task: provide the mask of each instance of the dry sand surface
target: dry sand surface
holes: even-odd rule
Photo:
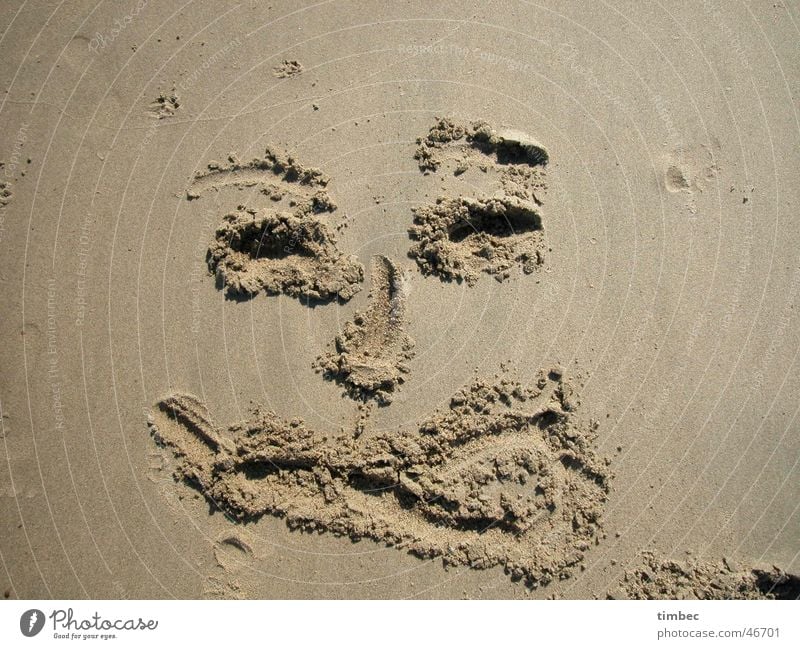
[[[6,598],[786,598],[800,594],[800,374],[800,183],[800,6],[795,2],[441,2],[69,2],[13,2],[0,6],[0,133],[0,335],[0,590]]]

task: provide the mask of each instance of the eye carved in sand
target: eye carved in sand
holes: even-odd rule
[[[285,294],[290,296],[327,301],[336,299],[347,300],[360,290],[363,279],[363,267],[354,257],[345,255],[338,250],[334,236],[325,224],[317,220],[287,212],[276,213],[269,209],[258,211],[240,210],[227,215],[216,232],[215,241],[209,248],[207,258],[209,269],[217,275],[219,281],[230,295],[249,297],[263,290],[267,294]]]
[[[528,204],[515,197],[506,197],[476,200],[462,197],[454,199],[440,199],[433,205],[425,205],[414,209],[414,224],[408,232],[415,241],[409,251],[409,256],[414,259],[424,273],[437,275],[444,280],[464,281],[471,286],[477,282],[480,273],[486,273],[501,281],[510,277],[510,270],[516,265],[520,265],[525,275],[534,272],[544,261],[544,244],[542,236],[542,222],[539,213]]]
[[[225,216],[207,253],[207,265],[230,297],[251,297],[261,291],[273,295],[282,293],[294,297],[323,301],[348,300],[360,290],[364,275],[363,267],[355,257],[343,253],[338,249],[335,236],[323,219],[338,209],[326,190],[329,180],[320,170],[303,166],[291,156],[283,156],[268,149],[263,157],[243,163],[232,155],[225,164],[211,163],[206,171],[197,174],[186,196],[193,201],[206,192],[219,190],[225,187],[255,188],[271,202],[270,207],[257,210],[241,207]]]
[[[472,287],[483,272],[502,282],[510,277],[512,267],[519,265],[525,274],[530,274],[544,263],[544,243],[540,193],[546,189],[542,168],[550,161],[547,151],[532,138],[518,131],[495,131],[484,122],[464,124],[445,118],[437,120],[426,136],[419,139],[415,156],[423,173],[459,176],[477,168],[479,175],[486,175],[495,193],[475,198],[441,196],[433,203],[413,208],[413,224],[409,230],[413,243],[408,253],[418,264],[423,273],[434,274],[447,281],[464,281]]]
[[[306,428],[300,420],[285,421],[272,412],[254,411],[250,420],[221,431],[213,426],[203,405],[191,396],[177,395],[161,401],[149,424],[156,442],[172,450],[177,460],[176,477],[199,489],[213,504],[236,520],[251,520],[266,514],[283,517],[290,527],[330,532],[355,538],[371,538],[424,557],[441,557],[446,563],[481,568],[502,565],[511,576],[535,587],[566,576],[582,562],[585,551],[601,538],[600,516],[607,494],[609,476],[606,463],[592,451],[593,427],[582,427],[574,411],[578,402],[560,375],[542,373],[534,389],[506,379],[495,383],[476,381],[454,396],[445,410],[430,417],[416,431],[330,437]]]

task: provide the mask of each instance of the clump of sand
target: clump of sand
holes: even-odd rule
[[[797,599],[800,595],[800,578],[786,573],[776,567],[742,568],[730,559],[714,562],[702,562],[691,559],[677,561],[661,557],[652,552],[644,552],[639,565],[626,573],[617,588],[607,594],[610,599],[688,599],[711,600],[746,599]]]
[[[544,147],[529,135],[511,129],[495,130],[485,122],[481,121],[464,124],[448,118],[439,118],[426,136],[417,139],[418,146],[414,156],[421,170],[427,172],[437,171],[446,159],[456,159],[459,163],[453,173],[463,173],[471,165],[484,166],[490,164],[502,166],[529,167],[545,166],[549,160],[549,155]]]
[[[180,107],[181,103],[174,89],[169,92],[162,92],[152,101],[148,107],[151,116],[160,119],[171,117],[175,114]]]
[[[13,196],[13,193],[11,187],[11,183],[6,181],[0,181],[0,207],[3,207],[9,204]]]
[[[188,200],[198,200],[205,193],[231,187],[238,188],[257,187],[260,194],[268,198],[270,207],[257,209],[242,206],[224,217],[208,250],[207,259],[209,268],[229,295],[248,297],[260,292],[327,301],[349,299],[360,290],[364,274],[363,266],[352,256],[343,254],[337,247],[335,235],[321,217],[335,212],[336,206],[326,190],[329,180],[320,170],[302,165],[291,155],[283,155],[268,148],[262,157],[243,162],[232,154],[225,163],[212,162],[207,165],[207,169],[196,174],[187,194]]]
[[[399,385],[404,382],[404,375],[409,372],[406,362],[412,358],[414,342],[406,333],[406,300],[407,282],[401,270],[389,259],[383,256],[376,256],[372,258],[370,302],[366,311],[356,313],[352,322],[348,322],[334,341],[334,348],[318,358],[315,367],[323,373],[325,377],[343,384],[352,398],[364,401],[375,399],[380,405],[388,405]]]
[[[289,78],[301,74],[303,71],[303,66],[298,60],[283,60],[281,63],[273,68],[273,74],[279,78]]]
[[[516,197],[501,197],[478,199],[461,197],[438,199],[435,204],[416,207],[413,212],[414,223],[409,231],[414,243],[408,253],[425,273],[438,275],[441,279],[464,281],[473,286],[481,273],[486,273],[501,281],[508,278],[513,267],[518,264],[526,274],[530,274],[544,263],[544,247],[541,216],[530,204]]]
[[[278,213],[265,209],[260,211],[240,210],[228,214],[216,232],[215,241],[209,248],[207,257],[210,270],[215,273],[230,295],[251,296],[262,290],[268,294],[285,294],[290,296],[329,301],[335,299],[347,300],[360,290],[363,279],[363,267],[354,257],[340,253],[333,234],[326,225],[318,220],[289,212]]]
[[[149,423],[155,441],[171,449],[178,460],[175,477],[192,485],[229,516],[244,521],[268,514],[283,517],[291,528],[327,531],[357,539],[367,537],[404,549],[420,557],[441,557],[446,564],[485,568],[501,565],[514,579],[523,579],[531,588],[568,577],[583,561],[586,551],[601,539],[601,513],[608,494],[608,464],[593,451],[594,427],[580,424],[576,412],[579,403],[558,370],[540,374],[537,384],[529,388],[513,380],[475,381],[455,395],[443,411],[435,413],[414,431],[331,436],[309,430],[300,419],[285,420],[273,413],[256,409],[249,420],[220,432],[213,424],[203,405],[193,397],[180,395],[161,400]]]

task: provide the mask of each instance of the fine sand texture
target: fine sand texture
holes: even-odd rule
[[[800,596],[800,184],[800,6],[795,2],[558,3],[496,2],[303,2],[87,3],[5,2],[0,9],[0,328],[0,592],[6,598],[355,598],[792,599]]]

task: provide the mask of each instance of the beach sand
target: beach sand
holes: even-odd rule
[[[115,4],[10,2],[0,8],[0,164],[0,414],[0,592],[11,598],[459,598],[797,597],[800,566],[800,476],[799,393],[800,195],[799,8],[796,3],[560,3],[557,8],[522,2],[193,3],[185,6],[133,0]]]

